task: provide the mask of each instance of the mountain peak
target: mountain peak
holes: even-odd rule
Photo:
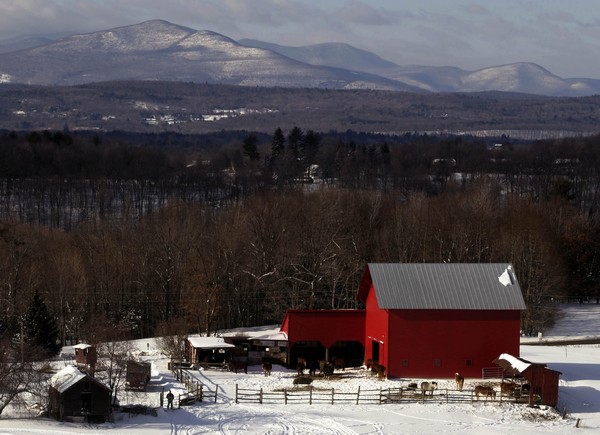
[[[0,83],[21,83],[47,85],[68,85],[104,81],[127,80],[154,80],[199,82],[272,87],[312,87],[316,88],[397,90],[417,92],[429,91],[438,92],[505,91],[550,95],[589,95],[600,92],[600,81],[588,79],[561,79],[535,63],[523,62],[467,71],[455,67],[399,66],[374,54],[342,42],[317,44],[301,47],[289,47],[248,39],[237,42],[226,36],[207,30],[194,30],[159,18],[132,25],[94,32],[74,35],[43,45],[0,54]]]

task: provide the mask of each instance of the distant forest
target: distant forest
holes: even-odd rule
[[[357,285],[367,262],[512,262],[528,307],[521,320],[525,334],[536,334],[554,322],[554,302],[565,297],[600,298],[600,171],[600,136],[519,143],[503,137],[492,140],[465,136],[326,134],[295,127],[285,131],[275,127],[272,134],[225,131],[204,136],[103,134],[56,131],[2,132],[0,138],[0,332],[18,333],[21,320],[37,294],[56,318],[62,343],[85,338],[98,323],[118,325],[125,337],[144,337],[168,333],[213,333],[216,329],[280,323],[287,309],[357,308]]]

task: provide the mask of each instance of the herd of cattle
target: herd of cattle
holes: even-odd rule
[[[294,380],[294,385],[305,384],[310,384],[316,375],[317,369],[323,378],[328,379],[333,375],[336,369],[341,370],[345,370],[345,363],[343,358],[334,358],[331,362],[324,360],[314,360],[307,363],[305,358],[299,357],[297,360],[296,370],[298,375]],[[500,384],[500,395],[518,398],[529,393],[529,385],[503,380]],[[420,391],[423,396],[429,395],[433,396],[433,392],[439,387],[437,381],[424,381],[419,384],[415,383],[409,383],[407,387],[408,391]],[[478,401],[480,396],[486,400],[496,398],[496,391],[492,385],[488,384],[478,384],[473,387],[473,391]],[[369,371],[380,379],[385,379],[386,368],[376,361],[368,360],[366,366]],[[244,370],[247,374],[247,363],[239,362],[230,362],[228,367],[230,371]],[[456,390],[463,392],[465,379],[459,373],[455,373]],[[266,361],[262,363],[262,369],[265,376],[270,376],[273,366],[271,362]],[[307,368],[309,376],[304,376],[304,372]]]

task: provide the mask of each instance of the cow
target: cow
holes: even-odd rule
[[[386,367],[382,365],[374,362],[371,368],[371,372],[376,375],[379,379],[385,379],[386,371]]]
[[[344,358],[335,358],[334,361],[334,367],[337,369],[345,370],[345,362]]]
[[[435,381],[430,381],[432,382],[423,381],[420,386],[423,396],[427,395],[427,392],[429,392],[429,395],[433,396],[433,391],[438,388],[437,387],[438,383]]]
[[[304,369],[306,368],[306,364],[304,362],[300,362],[300,358],[297,363],[296,368],[298,376],[302,376],[304,373]]]
[[[496,395],[496,393],[493,387],[485,385],[477,385],[474,389],[475,394],[477,398],[478,401],[479,399],[480,394],[481,395],[487,400],[488,398],[495,399]]]
[[[464,377],[462,376],[457,372],[456,374],[455,372],[455,379],[457,390],[461,391],[463,390],[464,382]]]
[[[238,373],[238,371],[243,370],[246,374],[248,365],[247,362],[241,361],[230,361],[227,365],[228,370],[233,372]]]
[[[309,375],[314,377],[315,375],[316,377],[316,370],[320,368],[319,363],[318,361],[314,360],[312,360],[309,364]]]
[[[272,369],[272,363],[270,362],[263,362],[262,367],[265,376],[270,376]]]
[[[321,367],[320,371],[326,379],[330,378],[332,374],[333,376],[334,370],[334,365],[326,361],[325,360]]]
[[[518,385],[516,383],[512,382],[501,382],[500,387],[500,391],[501,395],[512,396],[516,396],[518,393],[520,389]]]
[[[379,364],[377,360],[370,359],[366,361],[366,366],[367,370],[371,369],[370,370],[372,374],[376,375],[379,379],[383,379],[385,376],[385,366]]]

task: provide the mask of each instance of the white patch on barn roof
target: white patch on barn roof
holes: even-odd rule
[[[74,349],[86,349],[92,347],[91,345],[83,343],[79,343],[79,344],[73,346]]]
[[[73,366],[67,366],[49,379],[49,385],[62,393],[78,382],[80,380],[87,376],[86,374],[80,371],[77,367]]]
[[[511,266],[509,265],[505,270],[498,278],[500,283],[504,285],[505,287],[509,285],[513,285],[513,281],[511,273]]]
[[[502,360],[506,361],[506,363],[510,364],[511,368],[512,368],[522,374],[531,364],[509,354],[503,352],[496,360]]]
[[[188,340],[194,348],[200,348],[204,349],[211,348],[231,348],[236,347],[232,344],[226,343],[223,338],[219,337],[210,336],[210,337],[194,335],[195,336],[189,336]]]
[[[268,341],[287,341],[288,339],[287,334],[284,332],[280,332],[276,333],[259,336],[253,337],[253,340]]]

